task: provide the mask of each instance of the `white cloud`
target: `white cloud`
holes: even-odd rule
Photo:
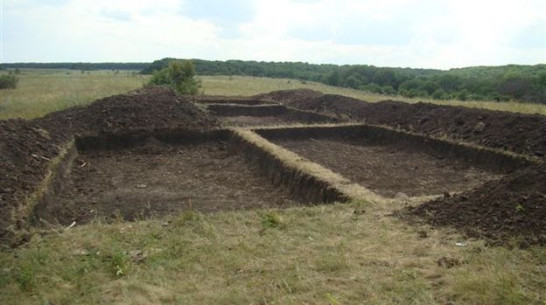
[[[277,0],[237,1],[237,6],[244,16],[237,16],[237,10],[224,14],[230,7],[230,1],[210,2],[216,7],[209,17],[203,4],[193,5],[192,0],[146,0],[140,1],[116,0],[21,0],[4,2],[3,31],[3,59],[7,62],[26,61],[149,61],[168,56],[189,58],[262,60],[267,61],[305,61],[317,63],[370,64],[381,66],[404,66],[434,68],[445,68],[475,65],[496,65],[512,63],[533,64],[546,61],[545,31],[539,31],[545,24],[545,5],[538,0],[495,1],[477,0],[367,0]]]

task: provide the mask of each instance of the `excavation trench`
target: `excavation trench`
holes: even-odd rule
[[[458,192],[475,187],[533,162],[518,155],[421,136],[377,126],[361,125],[326,125],[309,127],[261,128],[254,131],[246,129],[225,129],[209,131],[194,131],[170,129],[94,135],[74,138],[60,157],[52,163],[51,172],[29,206],[31,219],[35,223],[84,223],[97,218],[130,220],[174,214],[188,209],[209,212],[263,208],[280,208],[363,198],[370,201],[402,195],[414,197]]]
[[[233,130],[219,130],[204,132],[191,132],[183,130],[157,130],[153,132],[134,132],[77,137],[66,154],[60,159],[42,193],[33,205],[31,216],[32,223],[59,223],[66,225],[73,222],[84,223],[97,218],[131,220],[175,214],[185,210],[195,210],[203,212],[211,212],[262,208],[280,208],[344,200],[348,200],[329,184],[288,165],[282,160],[266,152],[257,144],[242,138]]]
[[[345,125],[343,126],[324,126],[281,128],[262,128],[254,131],[270,141],[323,166],[380,195],[388,198],[399,197],[416,197],[457,193],[474,188],[488,181],[499,179],[505,174],[534,163],[534,160],[520,155],[512,154],[496,150],[413,134],[380,126],[364,125]]]
[[[327,115],[309,111],[299,110],[281,105],[276,104],[270,105],[266,104],[260,105],[243,105],[220,103],[222,104],[210,104],[206,106],[208,111],[215,116],[222,122],[224,126],[233,127],[256,126],[284,125],[303,124],[311,124],[338,123],[344,120]]]

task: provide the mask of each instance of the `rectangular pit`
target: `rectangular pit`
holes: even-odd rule
[[[277,144],[327,168],[380,195],[389,198],[400,196],[416,197],[458,192],[470,189],[494,179],[500,179],[504,173],[525,165],[529,162],[521,158],[490,150],[403,132],[377,126],[361,125],[350,126],[255,129],[260,135]]]
[[[323,190],[321,185],[303,174],[286,167],[282,163],[261,154],[260,150],[251,144],[245,143],[231,130],[220,130],[208,132],[196,132],[166,130],[152,132],[136,132],[76,138],[74,149],[65,159],[48,191],[34,209],[33,218],[68,224],[72,222],[83,223],[98,217],[120,217],[127,220],[172,214],[191,209],[203,212],[209,212],[264,208],[280,208],[329,201],[324,198],[336,199]],[[268,172],[263,171],[263,164],[268,164]]]

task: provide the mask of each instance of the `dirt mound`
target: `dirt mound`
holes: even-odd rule
[[[452,139],[461,140],[494,148],[499,148],[519,153],[523,153],[543,157],[546,153],[546,116],[533,115],[451,106],[443,106],[420,102],[415,104],[393,101],[384,101],[376,103],[371,103],[347,97],[336,95],[324,95],[319,97],[289,101],[284,104],[300,109],[315,111],[344,116],[374,124],[381,124],[429,135],[440,137],[446,136]]]
[[[260,100],[277,102],[287,104],[295,103],[301,100],[307,100],[317,98],[323,95],[323,93],[309,89],[297,89],[293,90],[283,90],[273,91],[269,93],[256,95],[252,98]]]
[[[495,244],[504,244],[514,238],[520,239],[520,246],[533,245],[537,244],[542,245],[546,244],[546,182],[546,165],[539,167],[531,167],[516,172],[498,181],[491,181],[476,189],[448,198],[444,198],[429,202],[414,208],[410,208],[401,214],[408,216],[417,216],[426,222],[434,226],[451,226],[461,230],[469,236],[484,238]]]
[[[218,121],[194,105],[189,98],[177,95],[173,90],[159,87],[150,87],[122,95],[118,95],[102,99],[84,107],[76,107],[52,113],[35,121],[53,132],[64,131],[70,131],[69,136],[81,133],[100,133],[105,132],[114,133],[125,130],[146,130],[175,128],[192,129],[208,129],[220,126]]]
[[[351,118],[359,118],[364,107],[371,104],[354,98],[337,95],[327,94],[312,98],[289,101],[285,102],[285,105],[303,110],[323,112],[333,114],[340,116],[347,116]]]
[[[114,133],[119,131],[165,129],[170,128],[200,130],[214,128],[221,125],[218,121],[192,104],[187,97],[178,96],[173,90],[157,87],[151,87],[127,94],[114,96],[99,100],[88,106],[72,108],[50,114],[42,118],[29,121],[19,119],[9,120],[0,120],[0,199],[0,242],[8,239],[12,229],[22,225],[15,223],[22,215],[15,215],[17,207],[22,205],[37,188],[46,175],[48,163],[59,154],[61,145],[76,134],[101,133],[105,132]]]

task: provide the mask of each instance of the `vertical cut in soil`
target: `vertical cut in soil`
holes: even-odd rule
[[[85,222],[97,216],[114,217],[121,217],[126,220],[152,216],[161,216],[191,209],[206,212],[246,209],[296,206],[301,204],[281,188],[274,187],[266,177],[260,176],[255,168],[245,162],[244,158],[229,151],[226,143],[221,141],[181,145],[168,145],[152,139],[137,148],[121,150],[90,151],[82,153],[77,157],[67,180],[55,203],[49,203],[38,217],[49,219],[56,218],[62,223],[68,223],[72,221]]]
[[[480,185],[487,181],[499,179],[502,175],[480,170],[468,165],[461,161],[436,157],[422,152],[407,150],[397,145],[381,145],[373,144],[367,145],[360,142],[335,140],[331,139],[278,140],[274,142],[280,145],[324,166],[385,197],[395,197],[399,192],[409,196],[439,195],[443,193],[460,192]]]

